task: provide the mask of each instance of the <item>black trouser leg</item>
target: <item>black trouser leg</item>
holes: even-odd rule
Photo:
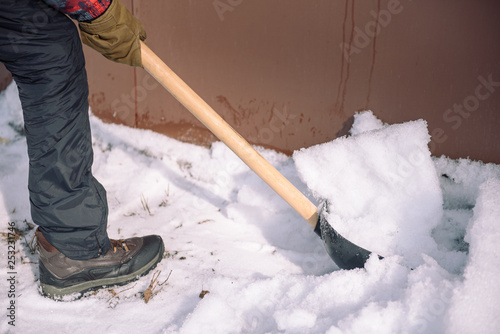
[[[91,168],[93,157],[88,111],[88,89],[83,52],[76,27],[70,19],[37,0],[1,0],[0,5],[0,59],[11,72],[18,87],[23,110],[30,163],[28,182],[32,217],[50,243],[67,256],[74,259],[87,259],[97,257],[100,252],[106,252],[111,246],[106,232],[107,222],[107,206],[105,190],[92,175]]]

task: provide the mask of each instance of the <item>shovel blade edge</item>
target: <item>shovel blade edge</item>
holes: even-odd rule
[[[328,211],[328,203],[325,201],[320,207],[317,224],[314,231],[323,241],[326,251],[339,268],[350,270],[350,269],[363,268],[365,263],[368,259],[372,252],[369,251],[351,242],[338,233],[330,224],[327,220],[326,215]]]

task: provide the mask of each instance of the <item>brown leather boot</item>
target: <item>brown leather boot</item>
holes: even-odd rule
[[[122,285],[136,280],[141,276],[145,275],[157,265],[163,257],[164,245],[161,237],[156,235],[141,237],[136,237],[123,240],[111,240],[111,249],[105,254],[91,260],[72,260],[61,253],[47,241],[41,232],[37,229],[36,234],[39,253],[40,284],[43,294],[53,299],[60,299],[65,296],[73,294],[82,294],[87,291],[97,289],[105,286]]]

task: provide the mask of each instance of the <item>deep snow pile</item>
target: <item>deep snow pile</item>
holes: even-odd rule
[[[441,222],[442,212],[442,195],[437,174],[427,146],[430,139],[425,122],[421,120],[402,124],[384,125],[370,112],[364,112],[356,116],[350,136],[295,152],[294,157],[299,173],[309,187],[318,197],[328,200],[331,213],[327,216],[330,223],[338,232],[349,240],[384,257],[390,255],[401,255],[410,267],[421,263],[420,253],[429,253],[435,251],[436,245],[430,233]]]
[[[41,296],[38,291],[37,255],[31,255],[28,245],[33,234],[29,212],[26,145],[22,132],[21,112],[15,86],[11,85],[0,97],[0,217],[3,232],[7,232],[8,223],[13,222],[26,234],[16,242],[16,298],[1,298],[3,313],[0,329],[1,333],[87,333],[91,332],[204,333],[498,333],[500,329],[499,238],[500,166],[465,160],[430,158],[426,150],[427,133],[424,122],[418,121],[397,125],[384,125],[369,112],[358,114],[350,137],[337,139],[330,143],[298,153],[297,161],[269,150],[261,150],[262,154],[304,193],[328,198],[335,206],[331,220],[345,225],[343,232],[355,238],[357,225],[363,226],[362,233],[376,233],[384,250],[395,253],[382,260],[371,258],[364,269],[347,271],[338,270],[309,226],[223,145],[218,142],[209,149],[179,142],[152,132],[105,124],[92,116],[95,158],[94,173],[107,189],[110,209],[109,230],[111,237],[118,238],[155,233],[162,235],[166,245],[165,257],[156,270],[137,282],[68,302],[54,302]],[[0,293],[6,296],[10,287],[7,278],[7,240],[3,235],[0,239],[2,268]],[[142,296],[156,273],[163,285],[155,289],[158,293],[146,304]],[[7,307],[13,299],[16,306],[15,328],[8,324]]]

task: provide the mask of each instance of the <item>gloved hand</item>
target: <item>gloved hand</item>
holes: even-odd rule
[[[107,10],[100,17],[88,22],[79,22],[82,42],[99,52],[107,58],[116,62],[138,67],[142,67],[140,44],[140,40],[145,40],[146,34],[144,27],[139,20],[135,18],[119,0],[113,0]]]

